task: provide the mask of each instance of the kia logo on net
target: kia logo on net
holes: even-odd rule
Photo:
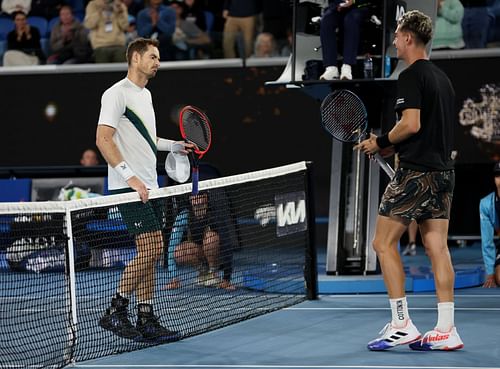
[[[278,237],[294,233],[305,231],[307,228],[306,206],[305,193],[303,191],[299,192],[289,193],[280,195],[276,195],[275,199],[276,207],[276,215],[277,235]]]

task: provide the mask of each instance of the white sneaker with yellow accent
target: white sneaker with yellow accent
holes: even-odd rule
[[[410,348],[414,350],[423,351],[440,350],[447,351],[451,351],[460,349],[464,347],[464,345],[455,327],[454,327],[448,332],[442,332],[436,329],[426,332],[423,337],[419,340],[410,344]]]

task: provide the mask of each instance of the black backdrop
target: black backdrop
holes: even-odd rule
[[[284,66],[256,67],[186,70],[161,70],[148,86],[153,95],[159,136],[175,139],[179,138],[176,115],[179,106],[193,104],[205,110],[212,121],[214,130],[214,144],[204,160],[216,166],[225,176],[305,160],[313,160],[315,164],[317,215],[328,216],[329,172],[331,149],[330,140],[319,125],[319,102],[294,89],[289,90],[283,87],[264,87],[265,82],[277,79]],[[104,90],[125,75],[124,70],[118,72],[65,73],[22,75],[0,75],[2,97],[0,101],[1,123],[0,167],[15,166],[77,165],[81,154],[86,148],[95,147],[95,131],[100,105],[100,96]],[[457,168],[457,184],[453,211],[452,234],[479,234],[478,199],[493,189],[491,174],[491,163],[499,149],[485,149],[467,133],[469,128],[459,127],[457,138],[459,157]],[[499,58],[484,58],[480,59],[435,60],[448,73],[457,91],[457,114],[465,98],[480,99],[479,90],[486,83],[499,83],[497,70]],[[58,111],[52,118],[46,115],[47,105],[54,105]]]

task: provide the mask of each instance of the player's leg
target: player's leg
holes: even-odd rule
[[[413,221],[409,224],[408,229],[408,243],[404,250],[403,251],[403,255],[414,256],[416,255],[416,237],[418,229],[418,225],[416,221]]]
[[[155,276],[155,267],[157,262],[161,256],[163,248],[163,235],[161,230],[156,231],[139,235],[136,239],[138,254],[137,259],[141,265],[135,265],[139,268],[135,269],[136,275],[142,276],[137,282],[136,294],[138,305],[138,315],[136,327],[141,334],[143,339],[147,341],[171,341],[179,339],[178,333],[170,330],[161,325],[158,318],[154,315],[153,302],[154,298]]]
[[[438,321],[434,329],[426,333],[421,340],[410,345],[411,349],[420,350],[455,350],[463,347],[463,343],[455,328],[454,319],[454,282],[455,276],[450,254],[447,244],[447,238],[449,222],[448,219],[428,219],[421,222],[420,229],[423,243],[432,265],[438,302]]]
[[[219,258],[220,246],[220,241],[219,234],[212,230],[208,229],[204,231],[203,239],[203,243],[202,248],[203,254],[208,264],[208,270],[206,270],[204,275],[200,275],[203,285],[208,286],[220,286],[221,281],[218,275],[217,275],[220,264]]]
[[[396,346],[410,343],[420,338],[420,334],[409,318],[408,309],[405,294],[405,274],[397,246],[399,239],[406,230],[406,225],[401,220],[397,220],[389,217],[378,215],[373,245],[378,257],[382,271],[385,284],[389,295],[392,318],[390,323],[387,323],[380,333],[382,335],[368,343],[368,349],[377,351],[389,349]]]

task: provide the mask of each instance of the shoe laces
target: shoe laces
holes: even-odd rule
[[[390,331],[391,327],[391,323],[390,322],[386,324],[379,333],[383,337]]]
[[[130,318],[133,316],[127,311],[121,311],[117,310],[115,313],[116,315],[122,323],[124,325],[129,328],[133,326],[130,320]]]

